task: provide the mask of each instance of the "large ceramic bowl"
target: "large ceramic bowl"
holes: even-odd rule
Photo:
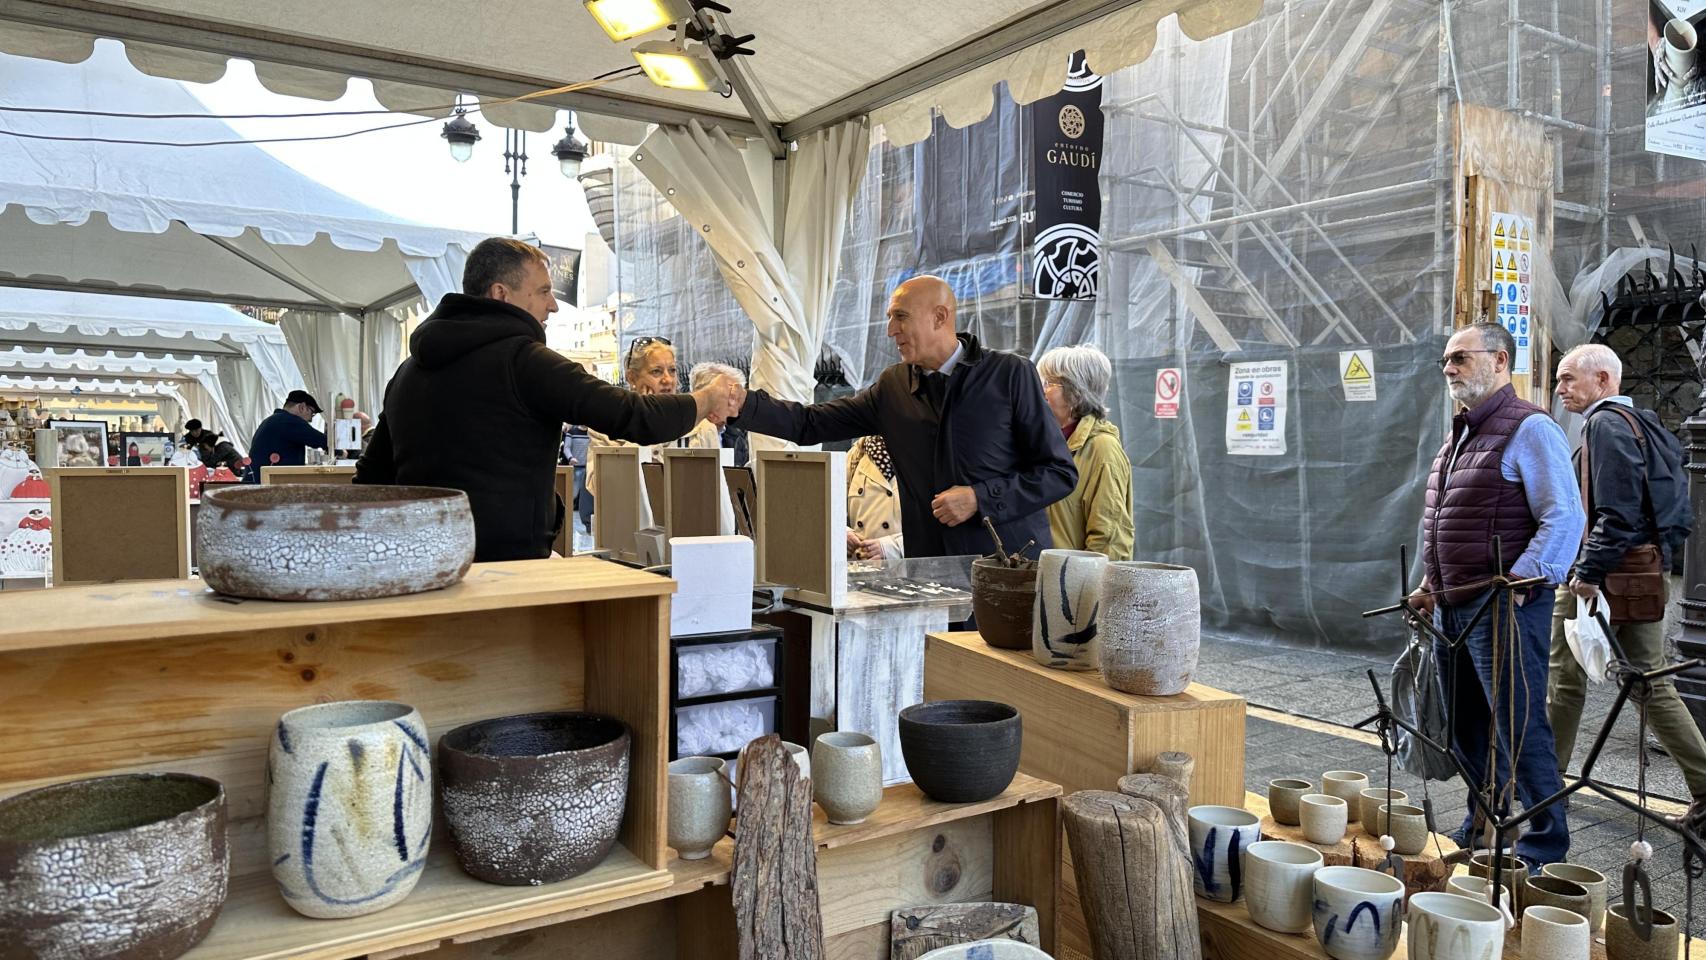
[[[18,794],[0,804],[0,956],[61,960],[119,956],[169,960],[189,950],[207,936],[227,896],[229,878],[225,798],[218,781],[184,774],[114,776],[69,782]]]
[[[460,863],[474,877],[491,883],[518,885],[550,883],[574,877],[600,863],[615,843],[627,799],[631,735],[626,724],[615,718],[591,713],[561,712],[503,717],[469,724],[450,731],[438,743],[443,810]]]
[[[466,493],[451,489],[406,486],[289,484],[264,486],[242,485],[210,492],[203,496],[195,531],[195,554],[202,578],[218,593],[245,598],[315,601],[363,599],[416,593],[451,586],[466,574],[475,550],[474,524]]]
[[[920,703],[903,709],[899,716],[899,736],[905,765],[915,784],[930,798],[947,803],[977,802],[997,796],[1007,788],[1018,769],[1022,732],[1021,716],[1016,708],[1002,703],[977,700],[948,700]]]
[[[1387,960],[1397,949],[1402,921],[1406,886],[1390,875],[1363,868],[1347,866],[1329,866],[1318,870],[1313,877],[1314,901],[1312,908],[1312,919],[1317,938],[1327,955],[1335,960]]]

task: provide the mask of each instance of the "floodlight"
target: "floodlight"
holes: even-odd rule
[[[586,9],[613,41],[622,42],[693,17],[695,12],[687,0],[582,0]]]

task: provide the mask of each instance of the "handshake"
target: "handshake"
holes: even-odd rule
[[[734,379],[726,375],[719,375],[709,383],[691,393],[697,402],[700,419],[709,421],[718,426],[723,426],[727,420],[737,417],[746,397],[746,389]]]

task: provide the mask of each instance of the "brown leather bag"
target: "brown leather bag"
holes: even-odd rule
[[[1658,622],[1664,620],[1666,603],[1666,583],[1661,550],[1657,544],[1650,543],[1637,546],[1628,551],[1617,568],[1607,574],[1599,592],[1607,607],[1608,621],[1613,624]],[[1583,537],[1584,544],[1592,530],[1594,513],[1590,478],[1589,451],[1585,428],[1579,464],[1579,478],[1582,499],[1587,516]],[[1607,404],[1608,408],[1622,417],[1633,431],[1644,461],[1646,438],[1635,416],[1618,404]]]

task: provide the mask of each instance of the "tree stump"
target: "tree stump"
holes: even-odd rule
[[[1005,939],[1034,946],[1039,945],[1040,937],[1036,909],[1027,905],[995,902],[976,902],[961,904],[935,904],[892,911],[890,917],[890,960],[915,960],[934,949],[989,939]]]
[[[1118,781],[1118,792],[1128,796],[1148,799],[1161,805],[1187,838],[1186,846],[1188,863],[1188,810],[1190,806],[1188,788],[1173,778],[1153,773],[1138,773],[1121,777]]]
[[[750,742],[740,761],[735,849],[731,883],[738,933],[740,960],[823,960],[825,953],[815,861],[811,788],[777,735],[771,734]]]
[[[1404,878],[1407,898],[1423,892],[1445,892],[1453,867],[1442,858],[1458,849],[1452,841],[1442,835],[1432,836],[1420,854],[1400,856],[1404,863]],[[1375,870],[1386,857],[1386,851],[1382,849],[1377,838],[1358,828],[1352,831],[1354,847],[1354,865]]]
[[[1354,826],[1350,827],[1338,843],[1331,845],[1314,844],[1305,837],[1302,827],[1279,824],[1270,816],[1264,816],[1259,827],[1261,839],[1293,842],[1312,847],[1322,854],[1325,866],[1346,866],[1357,865],[1354,837],[1361,835],[1361,830]]]
[[[1188,792],[1190,788],[1192,774],[1194,770],[1194,759],[1190,753],[1176,751],[1158,753],[1154,763],[1150,765],[1149,773],[1167,777],[1176,781]]]
[[[1064,799],[1062,809],[1079,894],[1096,960],[1148,960],[1159,957],[1201,960],[1201,947],[1186,827],[1169,810],[1179,785],[1168,778],[1153,778],[1150,783],[1131,785],[1134,790],[1158,789],[1160,796],[1083,790]]]

